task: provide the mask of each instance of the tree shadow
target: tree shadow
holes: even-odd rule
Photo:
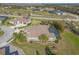
[[[39,51],[37,49],[36,51],[36,55],[40,55]]]
[[[46,46],[45,50],[45,54],[48,55],[56,55],[56,54],[52,52],[48,46]]]

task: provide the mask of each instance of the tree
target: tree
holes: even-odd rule
[[[1,31],[1,27],[0,29]]]
[[[65,31],[64,30],[64,26],[61,22],[53,21],[53,23],[54,27],[60,31],[61,32]]]
[[[8,19],[8,17],[6,17],[3,21],[2,19],[2,24],[6,24],[5,23]]]
[[[37,50],[36,49],[36,54],[39,55],[40,55],[39,51]]]
[[[46,46],[45,51],[46,55],[55,55],[55,53],[52,53],[52,52],[48,46]]]
[[[49,23],[49,21],[44,21],[44,20],[40,23],[43,25],[48,25]]]
[[[46,43],[48,40],[49,39],[47,35],[43,34],[39,36],[39,40]]]
[[[21,43],[22,43],[26,42],[26,38],[27,40],[26,36],[22,35],[24,34],[20,32],[21,33],[14,33],[15,41]]]

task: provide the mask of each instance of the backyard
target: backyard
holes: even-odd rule
[[[47,45],[53,53],[54,53],[52,49],[53,43],[45,45],[38,43],[32,42],[28,42],[25,40],[25,36],[23,36],[20,32],[19,34],[15,34],[15,38],[12,42],[11,44],[12,44],[20,48],[24,51],[26,55],[35,55],[37,52],[38,51],[41,55],[44,54],[42,55],[46,54],[46,53],[45,49]]]
[[[78,36],[75,34],[71,32],[67,31],[66,30],[63,34],[63,39],[59,41],[61,42],[58,43],[58,45],[57,49],[58,47],[57,52],[59,54],[70,54],[68,55],[73,54],[71,55],[75,54],[79,54],[79,36]]]
[[[36,55],[36,51],[38,51],[41,55],[45,55],[46,53],[45,49],[47,45],[43,45],[38,43],[34,43],[33,41],[33,43],[29,43],[27,42],[23,44],[18,44],[14,42],[16,41],[13,41],[12,44],[20,48],[24,51],[26,55]],[[53,53],[55,53],[52,49],[53,44],[48,44],[48,46]],[[22,41],[22,43],[23,43],[23,42]]]

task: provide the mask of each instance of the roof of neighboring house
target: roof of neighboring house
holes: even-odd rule
[[[54,34],[49,32],[49,26],[47,25],[35,25],[31,27],[25,29],[25,33],[26,32],[28,37],[37,37],[41,35],[41,34],[45,34],[49,37],[51,37],[49,38],[55,37]]]
[[[18,18],[12,21],[15,23],[19,22],[20,23],[27,23],[31,20],[27,17],[22,17]]]
[[[49,11],[49,13],[65,13],[63,11],[57,10],[51,10],[53,11]]]

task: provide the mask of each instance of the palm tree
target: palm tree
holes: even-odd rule
[[[64,31],[64,27],[63,22],[53,21],[53,24],[51,24],[52,27],[52,25],[58,30],[60,31],[58,32],[63,32]]]
[[[39,40],[43,43],[44,41],[46,43],[48,40],[49,39],[47,35],[43,34],[39,36]]]

